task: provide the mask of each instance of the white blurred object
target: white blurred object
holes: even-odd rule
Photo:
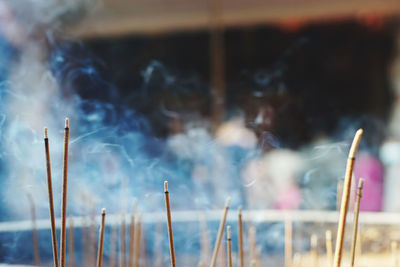
[[[275,208],[282,197],[286,194],[290,194],[288,197],[294,198],[288,201],[296,202],[299,194],[296,190],[295,179],[302,171],[305,164],[299,153],[290,150],[282,149],[270,152],[263,157],[252,161],[244,168],[243,173],[244,184],[246,192],[247,208]],[[291,205],[292,203],[286,203]]]
[[[239,117],[236,117],[224,123],[217,129],[216,134],[216,140],[221,144],[225,146],[233,146],[235,145],[244,148],[248,149],[252,149],[256,147],[257,142],[257,138],[254,132],[249,129],[245,127],[245,123],[243,118]]]

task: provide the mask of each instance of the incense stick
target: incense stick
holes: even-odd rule
[[[340,210],[341,202],[341,197],[343,193],[343,188],[344,182],[343,180],[339,180],[337,183],[336,201],[336,210],[338,211]]]
[[[354,267],[355,256],[356,246],[358,231],[358,223],[359,213],[360,203],[362,196],[362,191],[363,187],[364,179],[360,178],[357,191],[357,196],[354,213],[353,235],[352,237],[351,256],[351,266]]]
[[[57,242],[56,231],[55,220],[54,209],[53,196],[52,181],[51,168],[50,153],[49,149],[48,130],[47,128],[44,128],[45,135],[44,139],[45,149],[46,167],[47,181],[48,189],[49,209],[50,215],[51,229],[52,243],[53,255],[53,259],[54,267],[58,267],[58,253]]]
[[[327,230],[325,234],[326,242],[326,249],[328,265],[327,266],[329,267],[333,265],[333,257],[332,240],[332,234],[330,230]]]
[[[293,231],[292,226],[292,222],[288,219],[286,219],[285,222],[285,248],[284,252],[285,256],[285,267],[292,267],[293,263],[292,265],[293,241],[292,233]]]
[[[122,216],[121,220],[120,233],[120,267],[126,267],[125,263],[126,251],[126,243],[125,234],[126,236],[125,227],[125,215],[124,213],[120,216]]]
[[[129,267],[133,267],[134,253],[134,246],[135,228],[135,217],[133,213],[131,216],[130,225],[130,227],[129,232],[130,230],[129,245],[129,254],[128,265]]]
[[[175,254],[172,226],[171,215],[170,203],[169,196],[168,187],[168,183],[166,180],[164,183],[165,201],[165,203],[167,215],[168,230],[169,244],[170,249],[171,265],[172,267],[176,267]]]
[[[69,133],[69,120],[67,117],[65,120],[64,140],[64,144],[63,167],[62,188],[62,192],[61,215],[61,224],[60,247],[60,266],[65,267],[66,253],[66,219],[67,213],[66,215],[67,209],[67,183],[68,161],[68,155]]]
[[[101,267],[102,266],[103,256],[103,248],[104,238],[105,224],[106,210],[104,207],[102,210],[102,217],[101,224],[99,232],[98,250],[97,255],[97,267]]]
[[[215,267],[218,253],[222,237],[223,234],[226,221],[227,214],[229,209],[230,198],[228,197],[226,200],[225,206],[222,218],[221,219],[215,244],[211,261],[210,266],[211,267]]]
[[[35,204],[32,195],[29,193],[27,193],[28,198],[30,205],[31,216],[32,226],[32,237],[33,247],[33,251],[35,266],[40,266],[40,257],[38,240],[38,236],[36,223],[36,219]]]
[[[227,227],[227,255],[228,263],[228,267],[232,267],[233,266],[232,259],[232,246],[231,231],[231,227],[229,224]]]
[[[346,223],[346,219],[348,208],[349,196],[352,176],[356,153],[363,133],[363,129],[359,129],[356,133],[352,144],[350,149],[348,158],[347,163],[343,191],[341,204],[340,215],[337,233],[336,246],[334,258],[334,267],[340,267],[341,263],[344,235]]]
[[[243,207],[239,206],[238,211],[238,247],[239,253],[240,267],[244,267],[244,255],[243,238],[243,232],[242,213],[242,208]]]
[[[69,267],[74,267],[75,263],[74,250],[74,228],[73,219],[71,216],[69,219],[69,246],[68,250],[69,254]],[[57,263],[58,265],[58,262]]]
[[[314,267],[318,267],[318,255],[317,246],[318,240],[317,235],[313,234],[312,233],[310,240],[311,249],[312,261],[313,262],[312,266]]]
[[[139,213],[137,220],[138,221],[135,227],[136,232],[135,233],[135,267],[139,267],[140,259],[141,241],[141,220],[140,215]]]

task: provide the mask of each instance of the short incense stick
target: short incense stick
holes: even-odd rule
[[[312,266],[314,267],[318,267],[318,253],[317,248],[318,240],[317,235],[313,234],[312,233],[310,240],[311,251],[312,261]]]
[[[69,245],[68,251],[69,253],[69,267],[74,267],[75,263],[74,250],[74,226],[73,219],[71,216],[69,219],[69,239],[68,237]],[[58,267],[58,263],[57,261],[57,265]]]
[[[352,241],[351,252],[351,266],[354,267],[355,257],[356,246],[358,233],[358,223],[359,213],[360,203],[362,196],[362,191],[363,187],[364,179],[360,178],[357,191],[357,197],[354,210],[354,214],[353,231]]]
[[[133,267],[134,253],[134,246],[135,228],[135,217],[133,213],[131,216],[129,234],[129,254],[128,265],[129,267]]]
[[[137,220],[138,221],[135,227],[136,232],[135,233],[135,267],[139,267],[140,260],[141,242],[141,220],[140,215],[139,213]]]
[[[231,231],[231,227],[229,224],[227,227],[227,253],[228,267],[233,267],[232,258],[232,246]]]
[[[120,216],[122,216],[121,220],[120,233],[120,267],[126,267],[125,263],[126,251],[126,242],[125,235],[126,237],[125,224],[125,215],[124,213]]]
[[[35,204],[32,195],[29,193],[27,193],[30,205],[31,214],[32,226],[32,237],[33,247],[33,251],[35,266],[40,266],[40,256],[39,249],[38,236],[36,222],[36,217]]]
[[[285,245],[284,249],[285,259],[285,267],[292,267],[293,240],[292,233],[293,233],[292,224],[291,220],[287,219],[285,221]]]
[[[62,192],[61,215],[61,225],[60,248],[60,266],[65,267],[66,255],[66,234],[67,200],[67,183],[68,161],[68,155],[69,133],[69,120],[67,117],[65,120],[64,140],[64,144],[63,167],[62,188]]]
[[[239,253],[240,267],[244,267],[244,253],[243,236],[243,232],[242,213],[242,208],[243,207],[239,206],[238,211],[238,243],[239,241],[238,247]]]
[[[352,144],[349,152],[346,169],[344,184],[341,204],[340,215],[338,226],[335,252],[334,259],[334,267],[340,267],[341,263],[342,254],[344,237],[348,207],[349,198],[351,183],[352,176],[356,153],[363,133],[363,129],[359,129],[356,133]]]
[[[331,267],[333,263],[333,256],[332,239],[332,234],[330,230],[327,230],[325,234],[326,242],[326,249],[328,265],[326,266]]]
[[[173,237],[172,223],[171,218],[171,212],[169,196],[168,187],[168,182],[166,181],[164,182],[165,202],[167,217],[168,230],[169,244],[170,249],[171,265],[172,267],[176,267],[175,253]]]
[[[210,265],[210,267],[215,267],[217,259],[219,249],[222,237],[223,234],[226,221],[227,214],[229,209],[230,198],[228,197],[226,200],[225,206],[222,218],[220,223],[216,240]]]
[[[101,224],[99,232],[98,248],[97,257],[97,267],[101,267],[102,266],[103,256],[103,250],[104,238],[105,224],[106,210],[104,207],[102,210],[102,217]]]
[[[51,229],[52,240],[53,258],[54,267],[58,267],[59,266],[58,257],[57,240],[56,233],[55,218],[54,211],[53,196],[52,181],[51,168],[50,153],[49,146],[48,133],[48,129],[44,128],[45,135],[44,139],[45,149],[46,167],[47,179],[48,190],[49,206],[50,215]]]

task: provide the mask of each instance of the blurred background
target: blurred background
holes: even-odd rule
[[[4,223],[0,252],[0,263],[32,263],[33,250],[20,248],[32,239],[30,231],[7,231],[9,221],[30,220],[33,213],[39,220],[48,220],[48,206],[43,147],[43,127],[49,127],[54,179],[55,208],[60,206],[63,120],[68,116],[71,121],[71,132],[68,211],[70,216],[85,216],[104,207],[111,213],[129,212],[136,198],[140,212],[163,212],[163,180],[169,180],[174,210],[208,211],[222,208],[227,196],[232,197],[232,208],[243,207],[250,210],[304,210],[335,211],[338,204],[337,195],[344,176],[347,153],[355,131],[363,127],[364,133],[355,167],[354,184],[361,178],[365,179],[364,195],[361,207],[362,212],[399,212],[400,170],[400,5],[397,0],[296,1],[290,0],[146,0],[74,0],[66,1],[0,0],[0,220]],[[274,243],[283,233],[283,225],[259,226],[268,233],[259,240],[263,252],[281,251],[284,243]],[[41,229],[39,239],[42,262],[51,262],[50,232]],[[184,241],[184,230],[177,238],[177,249],[187,254],[200,248],[198,241]],[[310,246],[300,237],[299,250]],[[78,236],[88,234],[78,229]],[[153,255],[155,249],[149,249],[148,254]],[[156,243],[151,236],[148,244]],[[155,230],[156,223],[147,227]],[[167,252],[163,260],[168,262]],[[91,259],[85,259],[88,267]]]

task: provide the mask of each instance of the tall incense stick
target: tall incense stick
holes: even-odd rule
[[[231,231],[231,227],[229,224],[227,227],[227,255],[228,263],[228,267],[232,267],[233,266],[232,259],[232,244]]]
[[[341,263],[344,236],[346,223],[346,219],[348,208],[349,196],[352,176],[355,159],[356,153],[363,133],[363,129],[359,129],[356,133],[352,144],[349,152],[346,169],[342,199],[341,204],[340,215],[337,234],[335,254],[334,257],[334,267],[340,267]]]
[[[243,236],[243,232],[242,213],[242,208],[243,207],[239,206],[238,211],[238,243],[239,241],[238,247],[239,251],[240,267],[244,267],[244,255]]]
[[[358,233],[358,223],[359,213],[360,203],[362,196],[362,191],[363,187],[364,179],[360,178],[357,191],[357,196],[354,213],[353,235],[352,237],[351,256],[351,265],[352,267],[354,266],[355,258],[356,245]]]
[[[222,218],[220,223],[216,240],[210,265],[210,267],[215,267],[217,259],[218,253],[225,225],[226,221],[227,214],[229,209],[230,198],[228,197],[226,200],[225,206]]]
[[[103,256],[103,248],[104,238],[105,224],[106,210],[104,207],[102,210],[102,215],[101,226],[99,232],[98,250],[97,255],[97,267],[101,267],[102,266]]]
[[[67,183],[68,161],[68,155],[69,133],[69,120],[67,117],[65,120],[64,140],[64,144],[63,167],[62,188],[62,192],[61,215],[61,225],[60,248],[60,266],[65,267],[66,253],[66,234],[67,200]]]
[[[50,153],[49,149],[48,130],[47,128],[44,128],[45,135],[44,139],[45,149],[46,167],[48,191],[49,205],[50,217],[51,227],[52,243],[53,255],[53,259],[54,267],[59,267],[58,258],[57,240],[56,233],[55,219],[54,210],[53,196],[52,181],[51,168]]]
[[[292,267],[292,262],[293,244],[293,236],[292,232],[293,232],[291,220],[287,219],[285,221],[285,248],[284,252],[285,256],[285,267]]]
[[[170,249],[171,265],[172,267],[176,267],[175,253],[173,237],[172,225],[171,216],[171,212],[169,196],[168,187],[168,182],[166,181],[164,182],[165,202],[167,215],[168,231],[169,241]]]
[[[325,234],[326,242],[326,249],[328,265],[326,266],[331,267],[333,264],[333,256],[332,239],[332,234],[330,230],[327,230]]]

